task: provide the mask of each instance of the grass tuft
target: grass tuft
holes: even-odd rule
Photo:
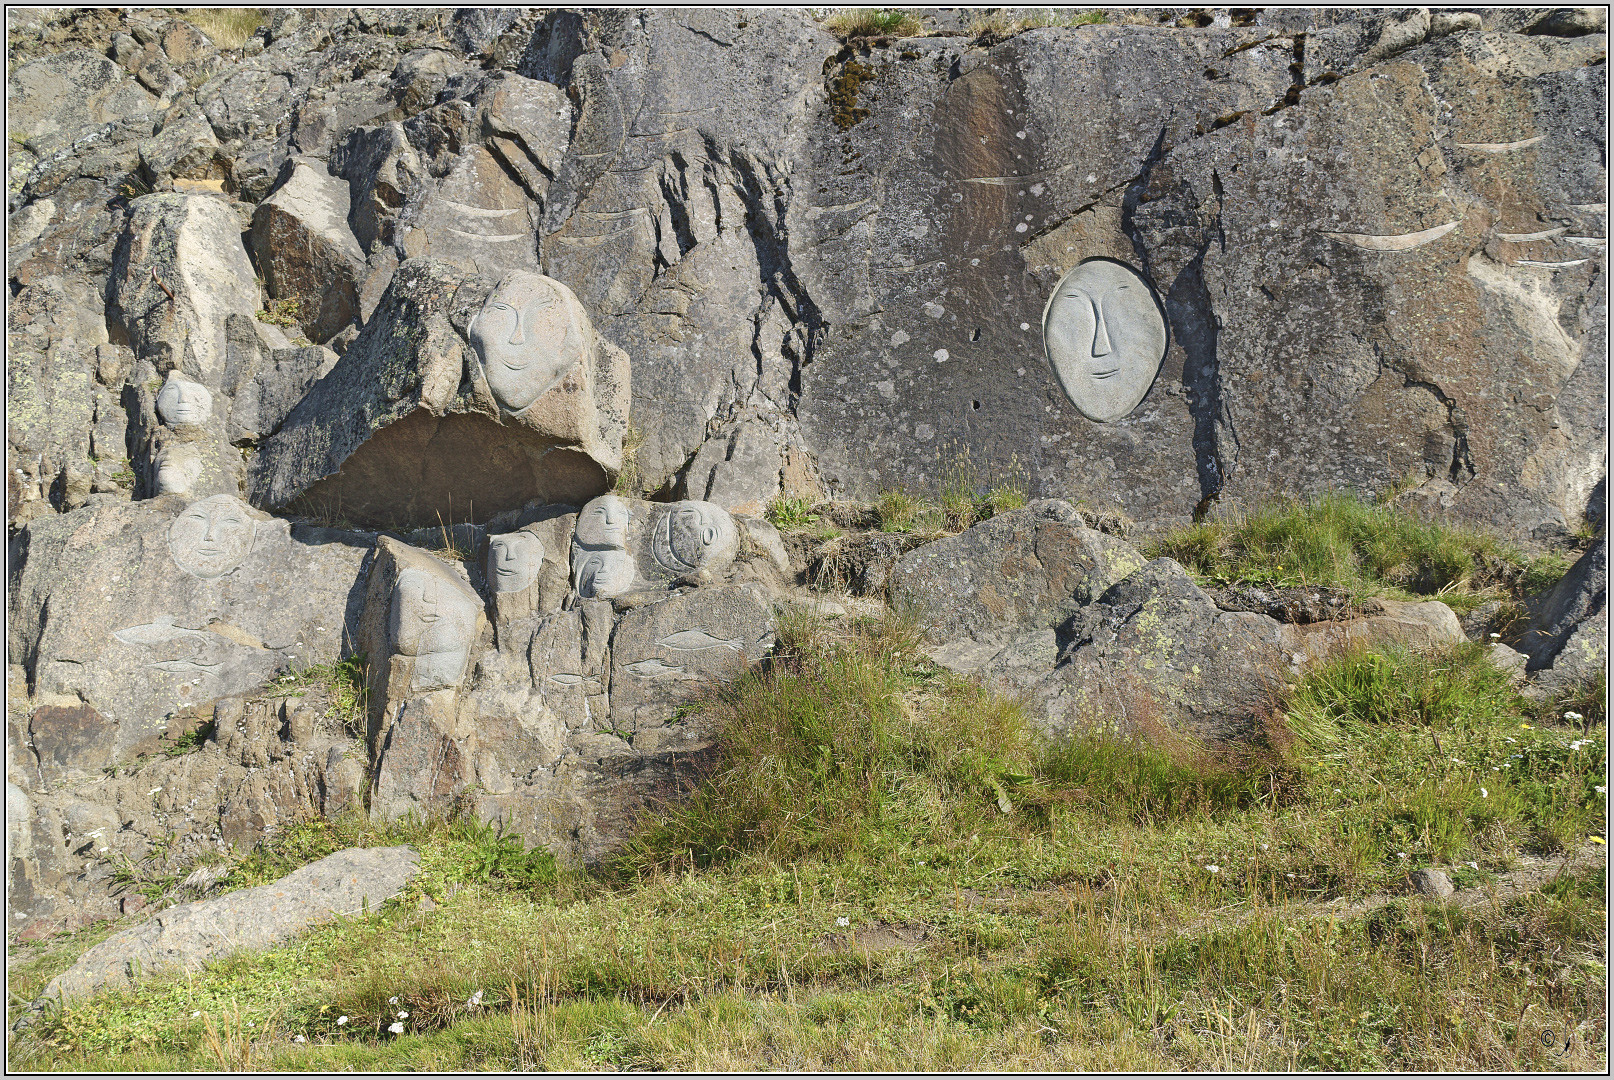
[[[831,33],[842,39],[863,37],[910,36],[920,33],[924,27],[921,20],[910,12],[900,9],[870,8],[841,8],[822,20],[822,25]]]

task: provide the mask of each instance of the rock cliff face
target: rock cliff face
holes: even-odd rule
[[[937,661],[1029,694],[1056,729],[1092,721],[1111,698],[1148,695],[1165,721],[1217,736],[1246,729],[1270,680],[1314,660],[1337,627],[1305,632],[1253,611],[1224,611],[1170,562],[1146,560],[1062,498],[1121,511],[1147,532],[1208,509],[1348,487],[1526,540],[1603,522],[1606,424],[1606,33],[1598,10],[1149,9],[1094,23],[972,38],[957,11],[930,11],[918,37],[839,39],[800,10],[276,9],[244,45],[222,50],[191,22],[143,11],[14,9],[8,16],[8,516],[10,547],[8,869],[19,920],[39,928],[106,907],[102,855],[146,856],[170,832],[192,848],[245,843],[293,814],[359,805],[385,816],[465,805],[565,854],[591,859],[698,772],[712,739],[677,706],[771,650],[777,601],[799,572],[762,512],[774,497],[867,499],[888,488],[932,489],[957,462],[1052,498],[875,569],[901,603],[929,612]],[[264,681],[357,658],[365,664],[369,714],[351,730],[318,731]],[[1601,561],[1549,605],[1531,669],[1592,655],[1583,622],[1602,613]],[[211,715],[214,733],[194,755],[152,758]],[[1377,627],[1415,623],[1442,641],[1451,627],[1393,611]],[[97,792],[104,770],[136,779]]]

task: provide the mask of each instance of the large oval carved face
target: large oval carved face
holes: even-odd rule
[[[1167,340],[1165,318],[1148,284],[1131,268],[1109,259],[1090,259],[1078,265],[1060,280],[1044,312],[1043,331],[1046,354],[1065,393],[1083,415],[1099,423],[1121,419],[1139,405],[1153,383],[1165,355]]]
[[[561,286],[544,276],[517,270],[507,275],[486,301],[469,328],[469,339],[480,357],[490,390],[503,409],[519,413],[544,393],[553,388],[582,357],[583,335]]]
[[[732,517],[720,507],[703,501],[685,501],[673,504],[657,523],[652,540],[652,555],[661,566],[678,574],[689,573],[708,565],[719,567],[731,560],[737,548],[738,536]]]
[[[189,505],[171,524],[168,537],[172,558],[179,569],[204,580],[218,578],[236,569],[251,550],[255,536],[256,522],[241,502],[232,496],[219,494]]]
[[[391,616],[394,641],[399,654],[418,657],[444,653],[462,656],[469,647],[477,613],[475,607],[462,591],[428,571],[412,567],[403,570],[397,579]]]

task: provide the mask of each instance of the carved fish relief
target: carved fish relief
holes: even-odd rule
[[[656,640],[656,644],[680,651],[701,651],[722,646],[738,652],[744,649],[744,639],[721,639],[699,629],[686,629]]]
[[[680,667],[669,665],[657,658],[652,658],[625,665],[624,669],[639,678],[644,679],[652,679],[668,675],[684,675],[684,669]]]

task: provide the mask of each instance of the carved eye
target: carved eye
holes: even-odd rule
[[[702,532],[702,537],[703,543],[708,545],[715,544],[718,537],[718,533],[715,527],[708,526]]]

